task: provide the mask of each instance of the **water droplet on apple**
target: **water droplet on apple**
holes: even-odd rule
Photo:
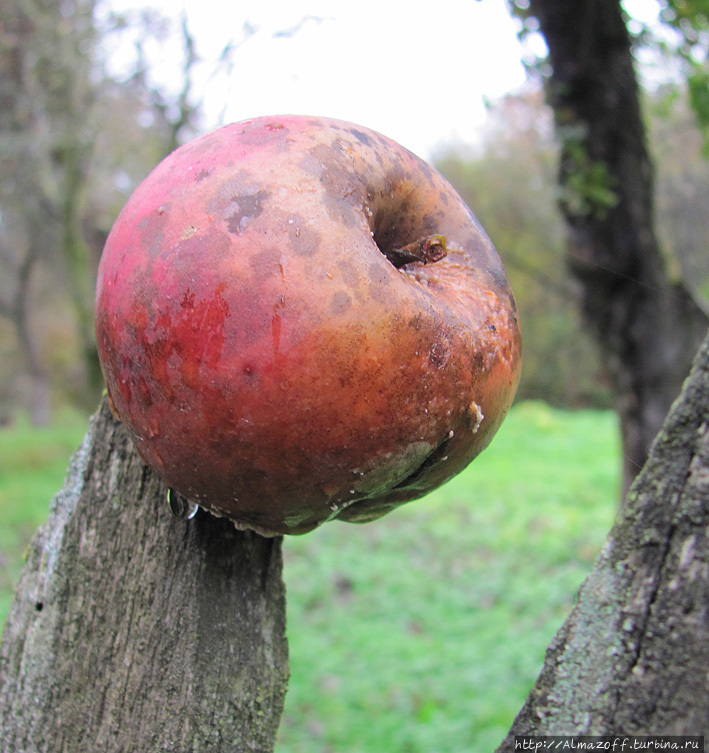
[[[188,520],[194,518],[199,509],[198,505],[185,498],[173,489],[168,489],[167,494],[167,502],[172,514],[181,519]]]

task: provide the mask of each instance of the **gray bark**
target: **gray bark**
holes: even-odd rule
[[[53,502],[48,523],[40,529],[31,546],[0,648],[0,750],[20,753],[100,751],[106,753],[149,751],[271,751],[283,706],[288,672],[280,539],[265,539],[200,511],[193,520],[178,519],[169,512],[164,485],[140,461],[122,427],[113,420],[105,403],[90,425],[84,443],[72,461],[66,483]]]
[[[589,577],[581,588],[573,611],[549,647],[542,673],[499,751],[514,751],[514,735],[709,734],[709,335],[698,353],[691,373],[652,447],[650,458],[635,481]]]

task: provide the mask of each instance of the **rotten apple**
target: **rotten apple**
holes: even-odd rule
[[[511,404],[520,374],[520,339],[515,306],[503,267],[491,241],[451,185],[431,166],[386,137],[362,127],[326,118],[288,116],[259,118],[229,125],[184,145],[158,165],[132,195],[109,235],[98,270],[96,328],[100,358],[114,412],[125,424],[142,458],[167,484],[189,500],[244,527],[271,533],[305,533],[327,520],[368,521],[425,494],[460,472],[490,441]]]

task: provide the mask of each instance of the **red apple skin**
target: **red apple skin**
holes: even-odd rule
[[[164,160],[135,191],[112,228],[99,267],[96,304],[96,328],[100,358],[113,409],[130,433],[142,458],[173,489],[206,509],[260,532],[300,534],[334,518],[357,522],[375,519],[401,504],[422,496],[459,473],[490,442],[513,400],[519,378],[521,345],[515,306],[501,262],[490,240],[454,189],[430,165],[379,133],[344,122],[321,118],[282,116],[238,122],[191,141]],[[448,254],[436,262],[395,265],[385,254],[436,235],[444,236]]]

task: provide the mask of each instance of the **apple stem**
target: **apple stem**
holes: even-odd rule
[[[391,250],[385,253],[388,259],[398,268],[410,263],[417,262],[425,264],[434,263],[446,257],[447,253],[446,240],[444,235],[434,234],[408,244],[398,249]]]

